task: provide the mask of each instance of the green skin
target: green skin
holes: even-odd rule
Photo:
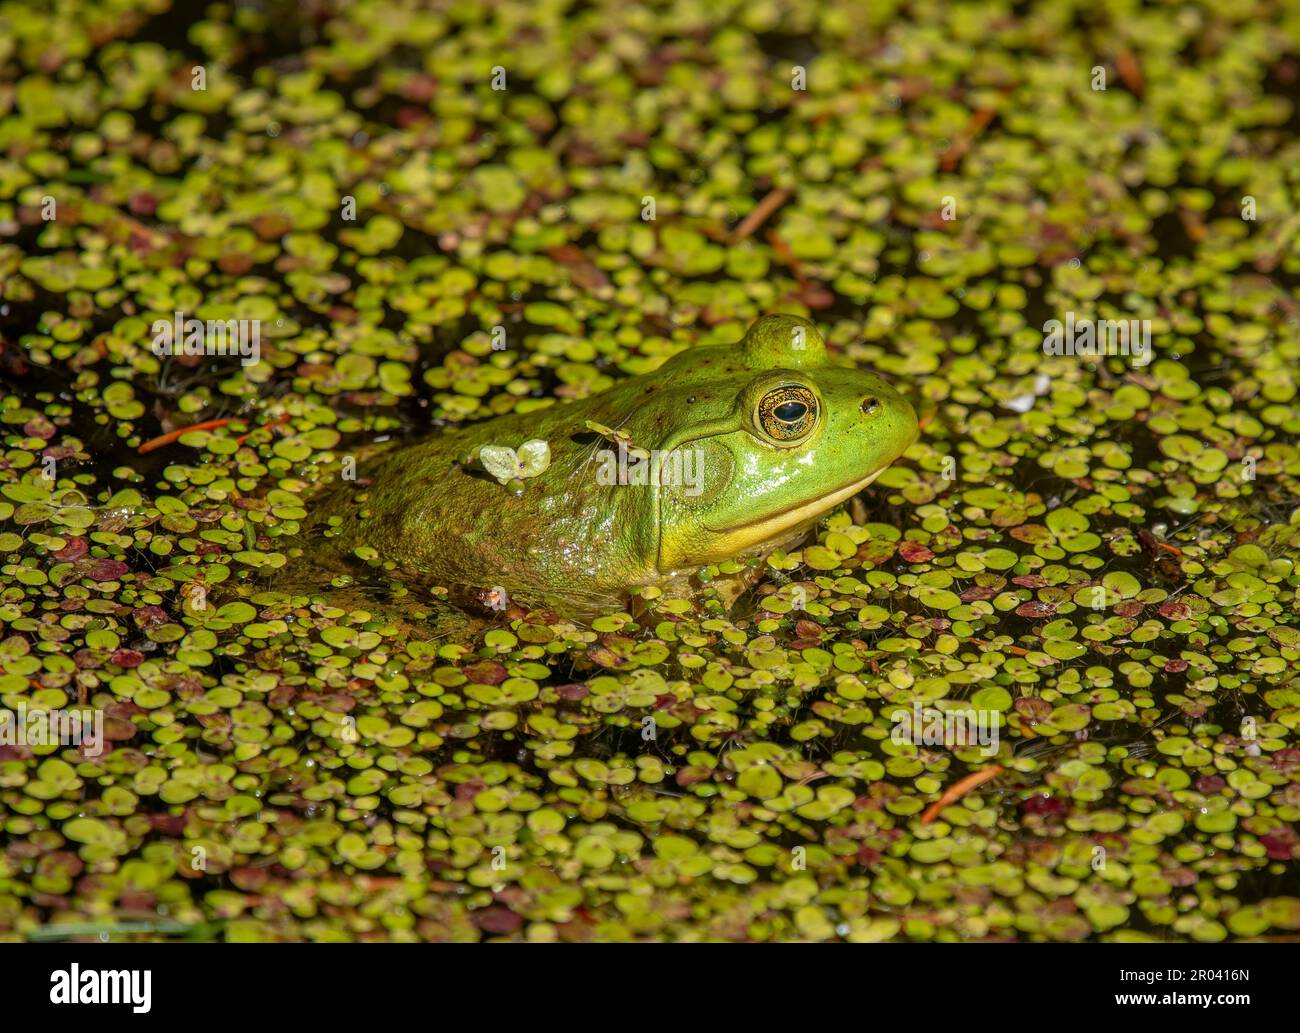
[[[815,325],[796,316],[776,315],[759,318],[739,344],[693,348],[677,355],[653,372],[623,382],[596,396],[530,413],[511,415],[419,441],[367,463],[368,494],[337,493],[319,512],[321,520],[335,519],[330,546],[341,554],[369,545],[403,572],[440,585],[502,590],[519,601],[592,603],[619,598],[634,586],[682,584],[700,566],[760,553],[802,536],[822,514],[856,494],[909,447],[919,430],[912,406],[873,373],[832,363]],[[587,427],[586,420],[614,429],[641,450],[697,450],[674,484],[607,483],[619,446]],[[517,448],[528,439],[544,439],[551,449],[551,465],[539,475],[507,487],[464,459],[488,444]],[[757,406],[770,391],[795,385],[814,393],[816,418],[797,441],[780,441],[764,430]]]

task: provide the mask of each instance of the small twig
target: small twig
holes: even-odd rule
[[[137,450],[139,454],[146,454],[176,441],[185,434],[194,431],[217,429],[230,423],[234,418],[228,417],[201,422],[180,428],[154,438],[142,444]]]
[[[791,249],[773,229],[768,231],[766,236],[778,259],[788,267],[800,285],[800,289],[805,289],[809,283],[808,279],[803,274],[801,265]]]
[[[1030,651],[1023,647],[1012,644],[996,647],[997,649],[1006,651],[1019,656],[1027,656]],[[995,648],[992,644],[982,639],[971,638],[967,640],[974,645],[989,649]]]
[[[139,454],[145,454],[175,442],[184,435],[192,431],[212,430],[221,428],[234,421],[239,417],[227,417],[205,421],[182,427],[154,438],[142,444],[137,450]],[[289,421],[292,417],[287,413],[283,413],[270,421],[236,438],[237,444],[243,444],[248,438],[262,430],[268,430]]]
[[[965,155],[974,141],[994,119],[997,113],[993,108],[981,108],[974,112],[970,122],[964,131],[940,157],[940,169],[945,172],[951,172]]]
[[[1207,231],[1205,226],[1198,214],[1181,208],[1178,213],[1186,234],[1193,242],[1200,242],[1206,237]]]
[[[1116,59],[1117,71],[1125,86],[1133,93],[1138,96],[1142,95],[1144,87],[1143,78],[1139,63],[1131,50],[1125,48],[1118,52]]]
[[[125,213],[119,211],[116,216],[118,221],[124,225],[132,232],[146,239],[155,247],[160,248],[165,247],[171,243],[172,239],[166,232],[156,229]]]
[[[777,188],[770,191],[750,212],[735,229],[731,236],[732,243],[743,241],[761,227],[766,220],[790,198],[790,191],[782,188]]]
[[[923,825],[932,822],[944,808],[958,801],[978,786],[1002,773],[1005,769],[1001,765],[994,764],[961,779],[944,792],[939,799],[929,806],[923,813],[920,820]]]

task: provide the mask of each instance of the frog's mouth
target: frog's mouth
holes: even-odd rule
[[[757,521],[720,529],[706,526],[710,533],[718,536],[729,548],[735,541],[736,551],[778,539],[784,534],[812,520],[850,498],[868,486],[884,471],[884,466],[866,477],[833,492],[798,506],[777,513]]]

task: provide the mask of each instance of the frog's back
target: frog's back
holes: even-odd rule
[[[653,551],[641,547],[653,533],[653,516],[646,493],[635,495],[597,482],[594,462],[605,439],[573,419],[581,402],[529,414],[508,416],[453,432],[438,434],[383,454],[358,469],[356,484],[343,483],[319,503],[307,534],[335,557],[347,559],[368,546],[382,563],[391,559],[402,573],[439,585],[504,589],[511,597],[541,601],[553,593],[568,599],[616,598],[616,583],[643,571],[647,579],[653,576]],[[502,485],[469,457],[490,443],[516,448],[531,438],[547,441],[551,454],[549,466],[539,475],[514,486]]]

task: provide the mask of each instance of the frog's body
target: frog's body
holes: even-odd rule
[[[340,492],[322,506],[317,530],[330,521],[330,539],[341,554],[369,545],[400,571],[442,585],[501,590],[523,601],[618,599],[629,587],[679,581],[700,566],[762,551],[800,535],[823,513],[858,492],[910,446],[918,427],[910,404],[872,373],[832,364],[815,326],[795,316],[761,318],[737,345],[699,347],[676,355],[657,370],[580,401],[488,421],[404,447],[363,465],[366,493]],[[537,438],[550,445],[550,465],[541,473],[507,487],[466,458],[488,445],[518,447]],[[620,450],[618,438],[652,454],[647,461]]]

